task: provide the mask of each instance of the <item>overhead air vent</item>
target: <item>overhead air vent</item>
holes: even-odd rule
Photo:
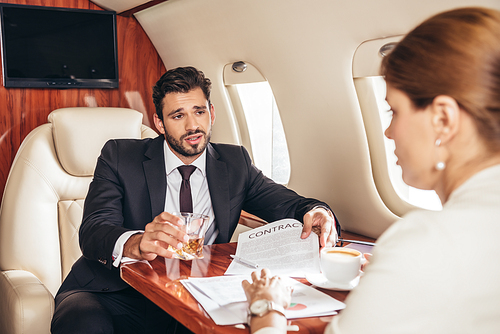
[[[238,62],[233,63],[232,68],[233,71],[239,73],[246,71],[247,67],[247,65],[246,63],[242,61],[238,61]]]
[[[384,44],[379,50],[379,54],[383,57],[387,56],[396,46],[399,43],[395,42],[389,42],[391,43]]]

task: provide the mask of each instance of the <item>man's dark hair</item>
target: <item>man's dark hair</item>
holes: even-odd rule
[[[168,71],[162,75],[153,88],[153,100],[158,117],[163,123],[163,100],[166,94],[173,93],[186,93],[198,87],[202,90],[210,106],[210,101],[211,83],[210,79],[206,78],[203,72],[193,67],[179,67]]]

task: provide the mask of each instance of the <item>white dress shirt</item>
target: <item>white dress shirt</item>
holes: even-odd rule
[[[206,176],[206,148],[203,152],[191,165],[197,167],[191,176],[190,181],[193,204],[193,212],[206,215],[210,217],[208,229],[214,222],[214,214]],[[179,196],[182,179],[180,171],[176,168],[185,164],[171,151],[165,140],[164,145],[165,166],[167,177],[167,185],[164,210],[166,212],[180,212],[180,207]],[[116,268],[120,265],[123,255],[123,247],[126,241],[134,234],[144,232],[140,230],[135,231],[128,231],[121,235],[115,244],[113,252],[113,264]],[[215,230],[210,239],[205,241],[205,244],[212,244],[215,240],[218,234],[218,230]]]
[[[196,159],[191,165],[197,167],[196,169],[190,177],[190,181],[193,207],[193,212],[206,215],[210,217],[210,226],[213,222],[214,218],[213,210],[206,175],[206,151],[205,149],[201,156]],[[173,153],[165,142],[164,147],[167,181],[167,186],[165,206],[164,212],[180,212],[180,205],[179,198],[182,179],[180,172],[177,168],[185,164]]]

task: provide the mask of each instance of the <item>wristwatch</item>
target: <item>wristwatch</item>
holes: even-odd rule
[[[249,313],[248,322],[249,322],[252,316],[262,317],[263,316],[272,311],[276,311],[277,312],[285,317],[285,310],[283,306],[279,305],[272,301],[264,299],[260,299],[255,301],[250,305],[249,309]]]

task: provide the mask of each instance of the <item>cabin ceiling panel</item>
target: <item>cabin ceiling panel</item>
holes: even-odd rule
[[[333,207],[345,229],[377,237],[397,218],[386,208],[379,196],[373,181],[367,139],[353,81],[353,56],[359,45],[368,40],[404,34],[424,19],[440,11],[461,6],[481,5],[500,9],[500,0],[425,0],[411,1],[389,0],[322,1],[256,0],[171,0],[135,13],[136,17],[148,35],[167,68],[192,65],[202,70],[213,82],[212,100],[217,111],[217,119],[214,129],[213,140],[223,142],[238,142],[237,133],[222,80],[223,67],[227,64],[241,60],[251,62],[265,76],[273,89],[281,115],[289,146],[292,171],[289,186],[301,194],[325,200]]]
[[[152,0],[92,0],[92,2],[105,9],[115,11],[119,13],[126,11],[144,4],[149,2]]]

